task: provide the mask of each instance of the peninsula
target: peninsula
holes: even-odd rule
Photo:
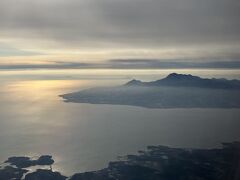
[[[240,80],[214,79],[216,78],[208,79],[196,76],[172,73],[166,77],[157,81],[145,82],[138,80],[132,80],[123,85],[115,87],[103,87],[93,88],[67,94],[61,95],[65,102],[98,104],[127,105],[144,107],[149,108],[240,108]]]

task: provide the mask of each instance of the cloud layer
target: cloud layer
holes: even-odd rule
[[[154,59],[116,59],[114,60],[110,60],[99,63],[89,63],[67,62],[56,62],[52,63],[32,64],[0,64],[0,70],[3,69],[7,70],[28,69],[98,69],[153,69],[193,69],[197,68],[206,69],[240,69],[240,61],[222,61],[200,62],[190,62],[175,60],[170,61],[166,61]]]
[[[209,53],[213,48],[217,55],[222,53],[233,54],[235,60],[240,56],[235,57],[240,47],[240,0],[136,0],[66,0],[39,0],[35,1],[29,0],[0,0],[0,39],[5,42],[14,46],[29,49],[32,47],[41,49],[51,49],[96,50],[109,51],[117,49],[130,49],[135,52],[141,49],[149,50],[153,49],[170,48],[175,49],[177,55],[178,49],[184,48],[190,51],[194,48]]]

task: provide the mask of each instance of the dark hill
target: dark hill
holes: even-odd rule
[[[88,89],[77,92],[61,95],[65,102],[86,103],[97,104],[105,104],[128,105],[152,108],[240,108],[240,80],[212,79],[206,79],[195,76],[172,73],[165,78],[160,80],[149,82],[144,82],[137,80],[133,80],[121,86],[113,87],[105,87]]]
[[[148,82],[142,82],[138,80],[133,79],[135,80],[130,81],[124,85],[131,86],[162,86],[189,87],[211,88],[218,89],[240,89],[240,81],[238,80],[217,79],[214,78],[210,79],[205,78],[201,78],[197,76],[181,74],[173,73],[171,74],[170,74],[166,77],[162,79],[154,81]]]

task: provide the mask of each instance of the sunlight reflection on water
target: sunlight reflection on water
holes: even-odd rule
[[[122,84],[133,78],[142,79],[148,81],[160,78],[174,71],[170,70],[136,70],[138,71],[114,70],[105,71],[103,70],[89,71],[85,70],[62,71],[37,71],[32,71],[0,72],[1,87],[0,92],[0,160],[3,161],[9,157],[15,155],[30,155],[49,154],[57,161],[53,168],[59,170],[65,174],[72,174],[73,172],[95,170],[106,166],[108,162],[115,159],[120,155],[125,155],[131,153],[135,153],[139,150],[144,148],[148,145],[158,144],[175,146],[180,147],[219,147],[221,142],[226,141],[240,140],[239,121],[240,113],[239,109],[147,109],[138,107],[122,106],[80,104],[64,103],[58,95],[91,87],[100,86],[112,86]],[[218,77],[239,78],[239,71],[224,71],[196,70],[188,71],[180,70],[177,72],[185,72],[206,77]]]

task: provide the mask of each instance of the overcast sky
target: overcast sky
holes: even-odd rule
[[[240,57],[240,0],[0,0],[0,64],[32,64],[53,63],[57,61],[69,62],[88,63],[92,61],[100,61],[112,59],[155,59],[167,61],[202,61],[238,61]]]

